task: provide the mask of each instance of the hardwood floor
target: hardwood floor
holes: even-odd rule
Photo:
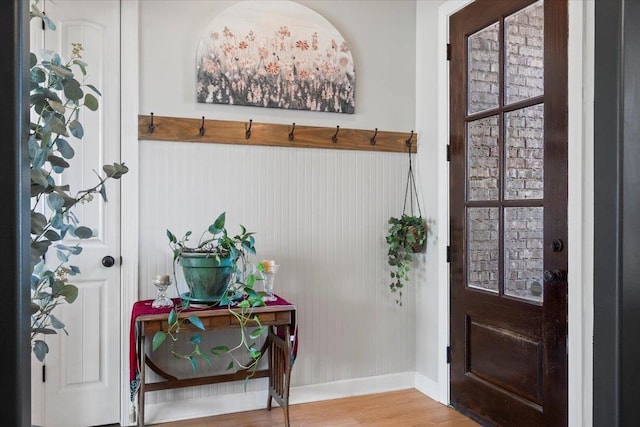
[[[318,427],[323,426],[340,427],[363,426],[397,426],[408,427],[412,426],[465,427],[479,426],[478,424],[458,412],[431,399],[415,389],[399,391],[295,405],[290,405],[290,417],[291,427]],[[265,409],[169,423],[154,424],[158,427],[203,427],[207,426],[226,427],[265,427],[284,426],[284,415],[280,407],[274,402],[274,408],[270,412]]]

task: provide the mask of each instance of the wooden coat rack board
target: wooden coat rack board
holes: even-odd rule
[[[151,115],[139,115],[138,124],[138,140],[153,140],[187,142],[255,145],[293,147],[394,152],[407,152],[408,145],[413,153],[417,152],[417,135],[412,131],[407,133],[372,130],[366,130],[320,127],[276,124],[230,121],[167,117]]]

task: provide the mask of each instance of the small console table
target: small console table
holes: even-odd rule
[[[232,373],[180,379],[166,372],[157,366],[147,353],[145,345],[148,337],[152,338],[157,331],[168,329],[167,316],[170,309],[155,309],[151,307],[152,299],[135,302],[132,312],[131,327],[132,353],[130,363],[132,383],[132,397],[137,393],[138,413],[138,426],[144,426],[144,414],[145,396],[147,392],[241,380],[245,379],[249,372],[242,370]],[[284,412],[285,426],[289,427],[289,387],[291,368],[296,348],[295,336],[296,306],[277,296],[277,301],[267,302],[267,306],[254,308],[254,314],[258,316],[261,324],[268,327],[268,335],[262,349],[263,357],[268,357],[268,369],[257,370],[251,378],[269,377],[267,409],[271,410],[272,399],[276,400]],[[179,316],[186,317],[195,314],[199,317],[207,330],[239,327],[236,318],[224,307],[193,308],[183,311]],[[161,377],[163,381],[147,382],[144,366],[146,366]],[[182,327],[195,328],[186,324]]]

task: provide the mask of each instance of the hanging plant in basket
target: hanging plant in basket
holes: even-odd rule
[[[389,220],[389,228],[386,239],[388,246],[388,263],[391,268],[390,272],[391,282],[389,286],[391,292],[397,294],[396,303],[402,306],[402,290],[410,278],[412,255],[416,253],[423,253],[426,249],[427,238],[430,231],[427,222],[422,215],[412,167],[411,152],[411,137],[407,142],[409,157],[409,166],[406,185],[403,212],[399,218],[393,216]],[[418,211],[416,216],[414,210],[414,200]]]

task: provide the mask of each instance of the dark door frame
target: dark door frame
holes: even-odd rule
[[[29,241],[30,217],[29,167],[26,145],[28,133],[28,98],[29,28],[28,1],[13,0],[0,3],[0,51],[4,53],[0,67],[0,93],[2,97],[0,113],[0,127],[2,138],[0,145],[0,158],[2,162],[0,169],[0,178],[3,188],[0,192],[0,205],[4,210],[0,233],[0,270],[2,277],[0,296],[3,306],[0,310],[0,321],[4,331],[2,340],[4,349],[1,353],[2,383],[0,390],[0,410],[6,425],[26,427],[31,426],[30,360],[30,304],[29,287],[24,285],[29,282]]]
[[[594,172],[595,179],[594,242],[594,387],[593,404],[594,426],[626,426],[637,425],[636,399],[640,394],[640,345],[638,326],[640,322],[640,236],[640,86],[637,81],[640,59],[640,2],[627,0],[612,0],[595,2],[595,39]]]

